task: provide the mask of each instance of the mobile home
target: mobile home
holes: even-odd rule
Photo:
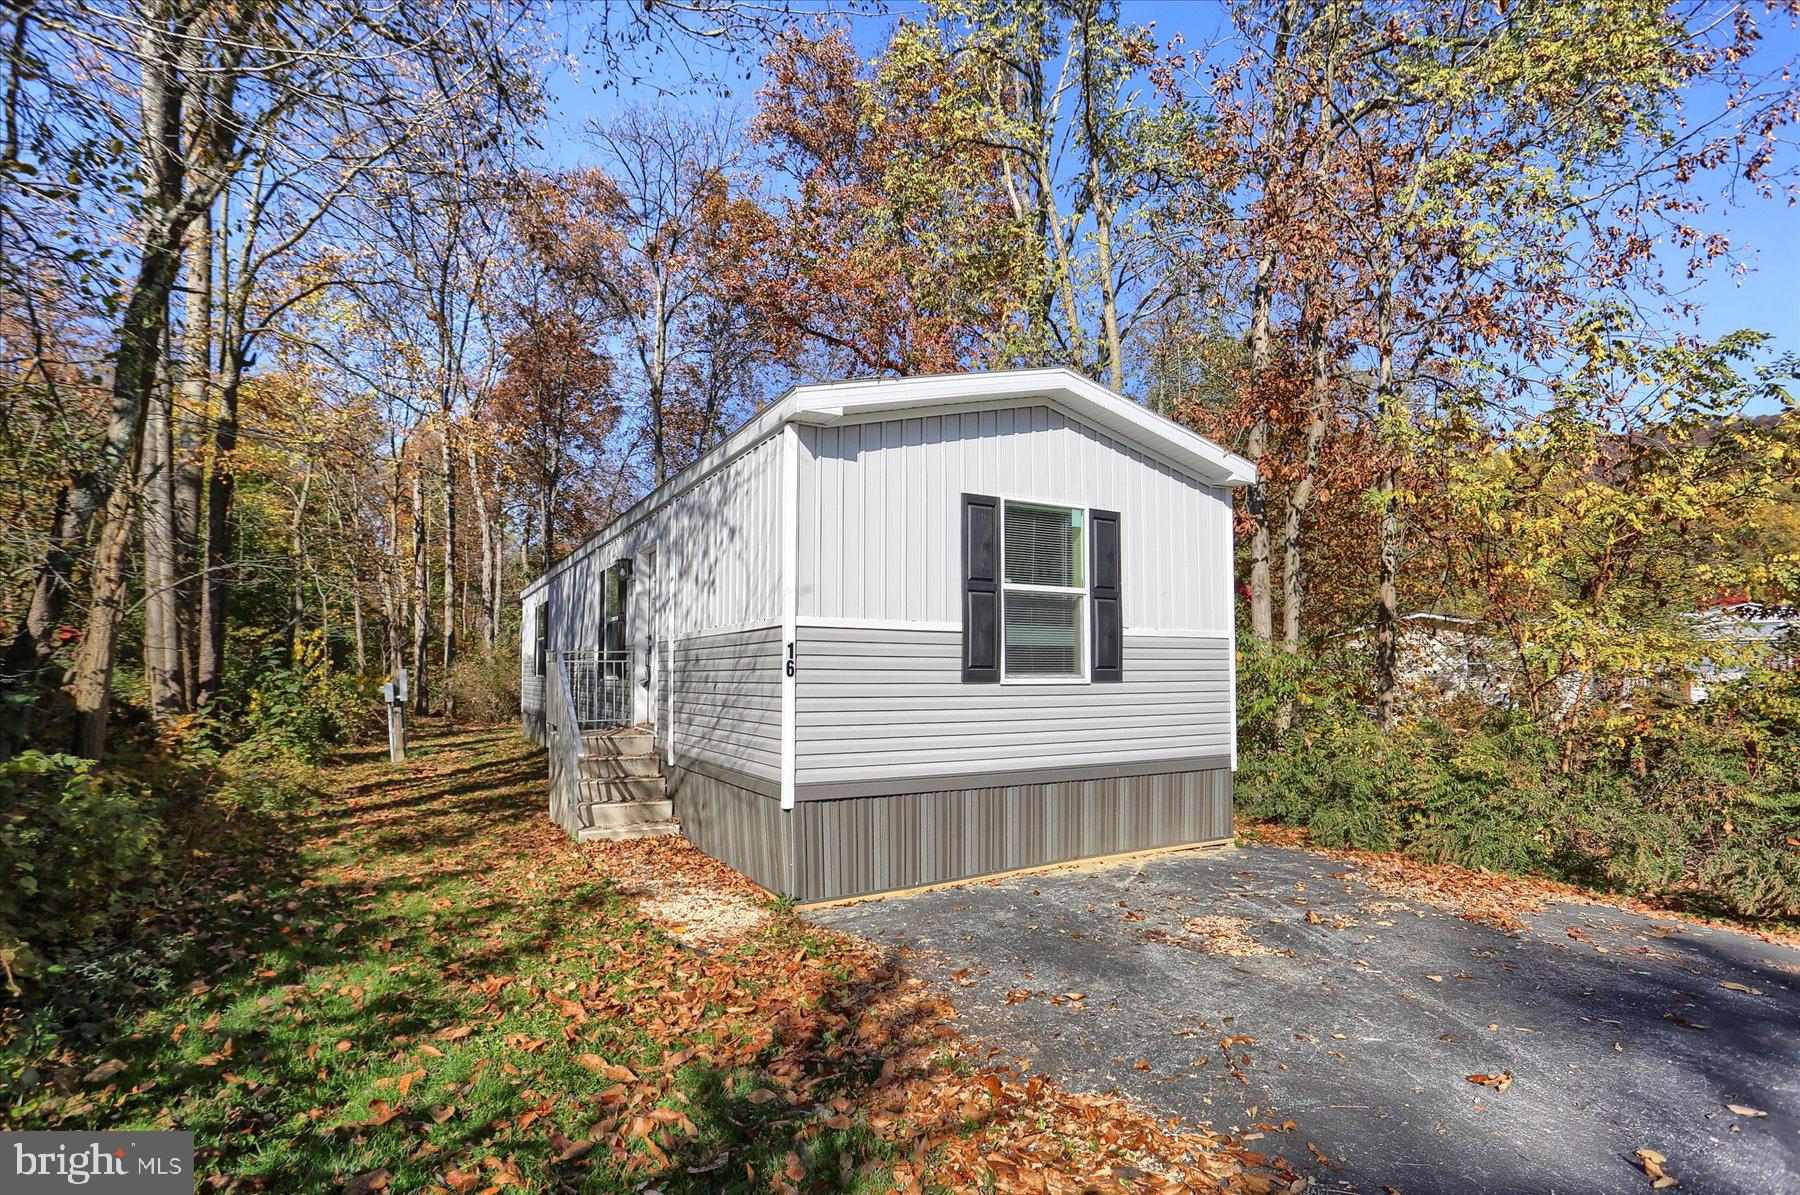
[[[799,386],[768,407],[530,585],[523,595],[524,726],[550,749],[552,817],[583,838],[671,815],[692,843],[774,891],[816,901],[1231,836],[1235,730],[1231,490],[1254,479],[1251,463],[1073,372],[1052,368]]]

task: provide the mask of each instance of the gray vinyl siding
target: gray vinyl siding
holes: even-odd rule
[[[673,755],[677,764],[696,759],[752,777],[780,782],[782,741],[781,726],[782,643],[778,626],[680,639],[675,643],[672,694]]]
[[[1020,407],[799,429],[797,614],[802,618],[954,623],[960,616],[960,498],[964,492],[1055,502],[1120,512],[1123,616],[1128,627],[1226,632],[1231,625],[1231,497],[1228,489],[1208,485],[1047,405]]]
[[[820,901],[943,882],[1083,858],[1230,839],[1232,835],[1232,778],[1228,770],[1218,770],[799,803],[792,813],[796,872],[790,891],[801,901]]]
[[[683,835],[701,851],[730,865],[772,893],[794,891],[794,871],[791,815],[782,812],[778,801],[692,768],[673,767],[668,770],[667,786],[674,813],[681,823]]]
[[[801,626],[797,642],[796,783],[803,798],[806,785],[1039,771],[1087,765],[1129,765],[1168,759],[1173,770],[1185,770],[1204,757],[1230,759],[1230,642],[1227,638],[1126,633],[1122,684],[965,684],[960,677],[960,632],[887,625],[855,627]]]

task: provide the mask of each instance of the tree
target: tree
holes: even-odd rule
[[[499,424],[507,473],[524,485],[536,512],[543,570],[547,571],[557,557],[557,535],[565,489],[604,448],[619,419],[621,408],[613,392],[613,364],[594,350],[589,332],[574,318],[563,312],[534,310],[522,314],[522,328],[506,340],[504,369],[493,392],[492,413]]]
[[[590,126],[589,137],[601,156],[598,165],[526,183],[514,208],[522,240],[566,292],[575,292],[620,343],[616,361],[626,364],[620,384],[638,391],[654,481],[660,485],[685,457],[672,434],[679,397],[677,375],[697,364],[700,327],[734,327],[720,312],[729,301],[720,287],[729,270],[724,220],[729,216],[738,157],[723,123],[664,118],[633,108],[612,122]]]
[[[777,43],[764,62],[770,76],[750,133],[792,183],[795,193],[772,204],[772,214],[739,229],[750,250],[739,292],[767,320],[779,357],[795,360],[811,352],[829,372],[914,375],[1012,359],[1012,324],[1030,280],[1023,231],[1003,192],[998,153],[972,138],[973,123],[981,118],[973,71],[958,64],[935,30],[903,21],[883,54],[865,72],[847,35],[837,31],[814,38],[792,32]]]

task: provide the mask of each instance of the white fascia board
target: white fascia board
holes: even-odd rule
[[[521,597],[534,595],[554,576],[641,521],[790,422],[819,426],[887,413],[917,415],[927,412],[951,412],[977,404],[1040,398],[1052,401],[1090,424],[1146,448],[1209,484],[1233,487],[1254,483],[1257,468],[1249,461],[1067,368],[1052,368],[868,379],[797,386],[766,407],[717,445],[644,498],[525,587]]]
[[[1147,449],[1187,469],[1209,484],[1232,486],[1251,485],[1257,475],[1254,464],[1073,371],[1057,368],[870,380],[798,387],[779,406],[793,405],[786,417],[801,423],[823,425],[888,414],[917,415],[979,403],[1037,398],[1053,401],[1086,422]]]

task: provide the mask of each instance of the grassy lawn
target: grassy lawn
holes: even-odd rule
[[[318,798],[287,812],[238,816],[206,837],[205,849],[124,949],[67,982],[11,1032],[16,1091],[0,1124],[7,1128],[182,1128],[198,1135],[202,1189],[297,1191],[695,1190],[1081,1189],[1086,1184],[1265,1191],[1284,1182],[1259,1158],[1208,1132],[1173,1129],[1108,1098],[1072,1095],[1043,1080],[984,1069],[953,1032],[954,1010],[864,943],[829,935],[781,912],[718,949],[692,950],[638,911],[605,871],[606,852],[576,847],[545,820],[543,756],[510,728],[428,729],[409,763],[393,768],[377,750],[357,750],[325,773]]]

